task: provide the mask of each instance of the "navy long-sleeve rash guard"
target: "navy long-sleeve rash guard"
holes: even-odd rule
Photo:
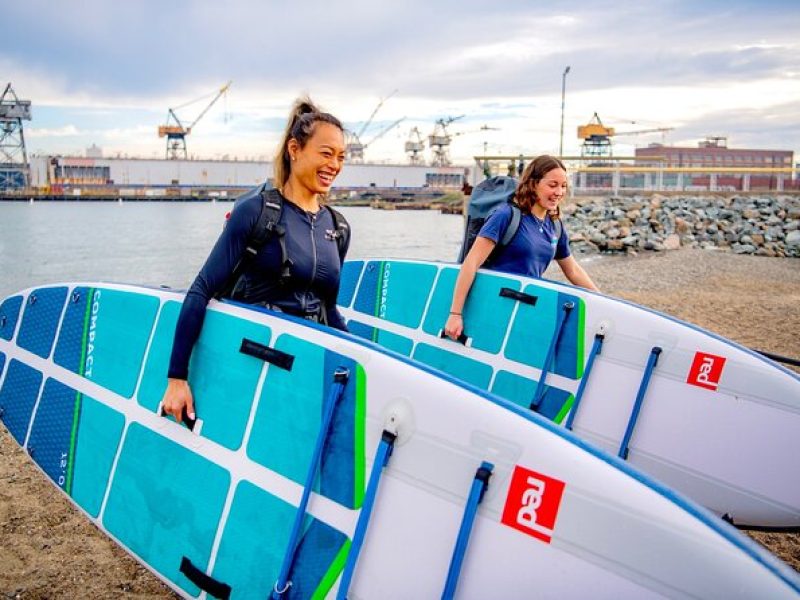
[[[284,198],[280,224],[286,229],[285,240],[287,254],[292,262],[290,279],[282,283],[280,276],[282,255],[278,238],[273,236],[263,246],[242,275],[235,299],[252,304],[267,305],[292,315],[303,317],[320,315],[323,310],[329,326],[346,331],[344,319],[336,308],[341,266],[347,247],[343,248],[341,256],[334,236],[335,226],[331,212],[325,208],[312,215]],[[259,187],[240,198],[230,216],[229,220],[207,260],[188,291],[178,319],[168,374],[170,378],[187,379],[191,351],[200,334],[208,301],[224,288],[243,252],[248,238],[260,214],[262,203]]]

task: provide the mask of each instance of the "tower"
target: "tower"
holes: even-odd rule
[[[22,120],[31,120],[31,102],[27,100],[19,100],[9,82],[0,98],[0,189],[21,188],[28,187],[30,183],[30,170],[24,138]]]

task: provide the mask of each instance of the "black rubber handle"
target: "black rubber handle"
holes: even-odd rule
[[[229,600],[232,589],[229,585],[214,579],[201,570],[196,567],[187,557],[183,557],[180,566],[180,572],[184,574],[187,578],[199,588],[212,596],[221,600]]]
[[[185,406],[182,412],[182,416],[181,421],[189,430],[193,432],[196,425],[197,421],[196,419],[191,419],[188,414]],[[167,415],[162,406],[160,411],[159,416],[163,417]]]
[[[465,346],[470,338],[462,332],[455,341]],[[439,336],[440,338],[445,339],[452,339],[441,329]]]
[[[285,370],[291,371],[293,364],[294,356],[246,338],[243,338],[241,343],[240,352],[267,362]]]
[[[500,289],[499,296],[509,298],[533,306],[537,303],[538,297],[505,287]]]

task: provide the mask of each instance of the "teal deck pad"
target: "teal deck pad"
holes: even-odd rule
[[[222,537],[212,575],[216,579],[232,586],[231,600],[242,598],[268,598],[278,577],[286,546],[288,542],[296,508],[246,481],[242,481],[237,487]],[[314,591],[326,582],[325,575],[333,571],[337,576],[343,563],[340,559],[341,549],[347,546],[348,540],[344,534],[309,516],[305,525],[305,532],[299,544],[288,598],[311,598]]]
[[[491,380],[493,370],[490,365],[465,357],[457,352],[461,347],[454,342],[454,352],[446,351],[436,347],[421,343],[417,345],[414,352],[413,359],[422,362],[451,376],[474,385],[482,389],[487,389]]]
[[[526,378],[504,370],[499,370],[495,378],[491,392],[516,404],[527,409],[529,408],[533,399],[538,382],[537,380]],[[544,394],[537,410],[538,413],[559,424],[565,418],[575,398],[571,393],[552,386],[546,386]]]
[[[493,274],[481,273],[477,275],[468,297],[463,312],[465,333],[471,340],[471,347],[494,354],[500,351],[510,322],[512,313],[516,303],[499,295],[501,289],[505,287],[518,291],[521,285],[517,280]],[[459,270],[455,268],[442,268],[423,326],[425,332],[436,335],[443,330],[449,315],[455,283]]]
[[[108,483],[113,463],[125,424],[125,416],[88,396],[82,396],[80,417],[77,426],[77,435],[73,465],[71,494],[75,502],[94,517],[98,516]]]
[[[542,370],[557,322],[558,300],[558,292],[533,285],[528,285],[522,292],[537,297],[536,306],[520,303],[509,335],[504,354],[509,359]]]
[[[99,288],[94,288],[88,310],[88,326],[85,337],[85,355],[83,376],[126,398],[132,397],[141,371],[144,355],[159,305],[158,297],[143,294]]]
[[[312,519],[298,545],[294,562],[289,579],[293,584],[288,598],[324,598],[343,569],[351,541],[341,532],[321,521]]]
[[[364,261],[346,261],[342,266],[339,291],[337,301],[337,305],[341,306],[346,308],[350,306],[354,297],[360,276],[364,265]]]
[[[228,471],[187,449],[134,422],[129,428],[125,437],[102,519],[107,530],[144,561],[191,595],[198,595],[199,591],[179,570],[182,557],[186,556],[201,569],[207,569],[211,550],[230,484],[230,476]]]
[[[241,446],[260,374],[265,362],[239,352],[242,340],[246,338],[266,345],[270,345],[271,331],[267,326],[214,311],[207,311],[202,331],[193,351],[189,368],[189,380],[198,417],[203,420],[202,436],[233,450]],[[166,388],[168,366],[174,338],[175,327],[181,306],[180,302],[171,301],[165,303],[160,314],[137,398],[141,405],[155,412]]]
[[[50,354],[66,297],[67,287],[54,287],[37,289],[31,292],[25,306],[19,332],[17,336],[17,345],[43,358],[48,358]]]
[[[553,372],[574,379],[580,378],[583,372],[584,348],[583,344],[584,334],[584,319],[585,305],[582,299],[572,295],[559,292],[558,305],[562,306],[565,302],[572,302],[574,305],[564,325],[560,341],[555,356],[555,365]]]
[[[380,328],[370,326],[355,320],[350,320],[347,324],[350,333],[362,338],[373,342],[385,348],[406,356],[410,356],[414,343],[411,339]]]
[[[322,421],[323,405],[333,381],[333,373],[339,367],[350,369],[350,377],[338,405],[324,451],[320,478],[314,489],[345,506],[352,507],[359,501],[363,490],[356,490],[356,481],[363,481],[363,438],[359,433],[364,426],[355,419],[364,419],[358,406],[360,388],[365,384],[358,375],[359,369],[352,360],[295,337],[284,334],[277,339],[276,348],[296,357],[291,371],[270,367],[265,379],[247,448],[247,454],[254,461],[302,485],[305,481],[314,446]]]
[[[0,392],[0,419],[20,446],[24,445],[30,422],[33,409],[37,400],[42,381],[42,374],[37,370],[15,359],[11,359]]]
[[[85,287],[76,287],[68,298],[53,357],[55,363],[77,374],[82,374],[83,367],[82,362],[85,358],[86,343],[89,330],[90,304],[93,289]]]
[[[13,336],[19,316],[19,312],[22,304],[22,296],[12,296],[3,301],[0,305],[0,338],[10,341]]]
[[[366,265],[354,304],[354,309],[362,313],[378,317],[407,327],[416,328],[421,324],[429,293],[420,293],[420,290],[430,290],[437,273],[437,267],[433,265],[410,264],[390,261],[370,261]]]

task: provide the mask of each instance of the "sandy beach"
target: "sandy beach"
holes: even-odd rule
[[[603,291],[670,314],[753,348],[796,358],[800,355],[800,261],[737,255],[718,251],[698,250],[678,250],[673,252],[626,257],[604,257],[587,261],[584,266]],[[0,428],[0,597],[18,599],[87,598],[176,598],[170,590],[98,530],[63,497],[17,446],[4,428]],[[751,533],[752,537],[800,572],[800,534]]]

